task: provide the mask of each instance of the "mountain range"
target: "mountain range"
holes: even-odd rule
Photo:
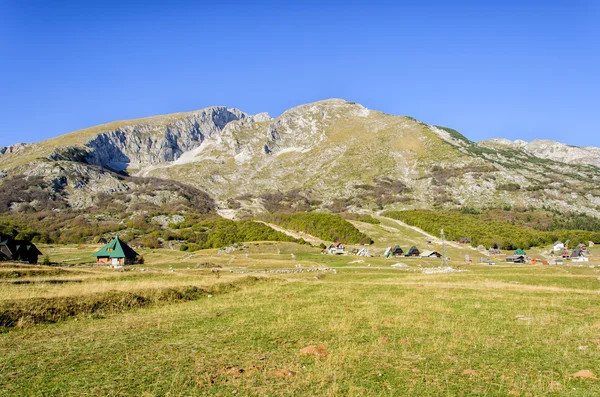
[[[28,190],[31,183],[53,201],[61,201],[61,208],[88,208],[109,197],[126,202],[129,210],[141,199],[156,204],[188,201],[195,195],[202,196],[203,204],[210,197],[222,215],[232,217],[278,210],[306,211],[313,210],[375,212],[386,209],[437,208],[496,208],[500,207],[543,208],[600,216],[600,148],[576,147],[548,140],[514,141],[499,138],[475,143],[451,128],[430,125],[407,116],[394,116],[340,99],[331,99],[294,107],[275,119],[264,113],[250,115],[240,110],[217,106],[196,111],[114,122],[85,129],[33,144],[17,144],[0,148],[0,183],[5,192],[16,186]],[[21,197],[13,192],[3,198],[6,212],[39,207],[42,194]],[[147,189],[157,180],[156,189]]]

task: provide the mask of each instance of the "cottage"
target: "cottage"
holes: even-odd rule
[[[526,254],[526,253],[523,249],[519,248],[515,251],[514,255],[516,256],[520,255],[525,256]]]
[[[490,248],[488,252],[490,256],[491,255],[502,255],[502,251],[500,249],[496,248]]]
[[[121,267],[124,265],[135,264],[138,254],[124,242],[117,237],[116,237],[98,251],[92,255],[97,258],[97,264],[108,264],[112,267]]]
[[[464,244],[469,244],[471,243],[471,239],[468,237],[462,237],[459,239],[459,243]]]
[[[32,242],[23,240],[16,240],[7,236],[0,235],[0,260],[13,261],[20,261],[27,262],[31,264],[38,264],[38,256],[42,254]]]
[[[328,249],[328,253],[331,255],[341,255],[345,254],[345,248],[343,244],[339,242],[337,242],[335,243],[330,245]]]
[[[485,251],[486,250],[485,246],[481,245],[480,244],[477,248],[477,250],[481,251]]]
[[[577,248],[572,251],[571,256],[572,259],[582,257],[584,256],[584,251],[581,249],[583,248]]]
[[[556,251],[561,251],[565,248],[564,244],[560,241],[556,241],[554,244],[553,251],[558,252]]]
[[[419,256],[423,258],[435,258],[433,257],[441,258],[442,255],[436,251],[426,250],[419,255]],[[470,262],[470,259],[469,260]]]
[[[404,253],[403,249],[398,245],[395,245],[393,249],[391,250],[391,254],[394,256],[402,256]]]
[[[506,262],[517,263],[525,263],[526,261],[525,255],[514,255],[506,257]]]
[[[405,257],[417,257],[420,255],[420,251],[418,250],[416,246],[412,246],[407,252],[405,255]]]

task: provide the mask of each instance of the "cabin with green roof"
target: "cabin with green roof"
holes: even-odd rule
[[[116,237],[92,255],[97,258],[97,264],[106,264],[112,267],[119,267],[131,264],[135,264],[138,256],[137,252],[136,252],[124,242],[117,237]]]
[[[420,252],[416,246],[413,246],[406,252],[405,257],[418,257],[420,254]]]
[[[514,255],[526,255],[526,253],[523,249],[519,248],[515,251]]]

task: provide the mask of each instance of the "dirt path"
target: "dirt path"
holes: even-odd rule
[[[417,232],[422,234],[438,244],[441,244],[441,239],[428,233],[417,227],[406,224],[405,223],[395,219],[386,217],[386,219],[388,219],[395,222],[400,225],[404,227],[409,228]],[[448,245],[459,249],[463,249],[464,247],[457,243],[449,241],[446,240],[446,244],[448,244]]]
[[[270,227],[275,230],[297,239],[301,238],[308,242],[312,244],[317,244],[325,243],[325,241],[306,233],[294,231],[289,230],[275,224],[269,223],[263,221],[255,220],[255,222],[261,223],[266,225]]]

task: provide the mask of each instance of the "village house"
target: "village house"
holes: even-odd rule
[[[388,247],[385,252],[383,256],[387,258],[393,256],[402,256],[404,252],[400,246],[398,245],[393,246],[395,247]]]
[[[416,246],[413,246],[406,252],[405,257],[417,257],[420,255],[420,251],[418,250]]]
[[[335,243],[330,245],[328,249],[328,253],[331,255],[341,255],[345,254],[345,248],[343,244],[339,242],[337,242]]]
[[[124,242],[117,237],[116,237],[104,246],[98,251],[92,255],[97,258],[97,264],[105,264],[115,268],[125,266],[123,265],[135,264],[138,254]]]
[[[489,255],[501,255],[503,254],[501,250],[496,246],[497,247],[491,247],[488,252]]]
[[[510,256],[507,256],[505,260],[507,261],[505,262],[518,263],[524,263],[526,262],[526,258],[525,255],[514,255]]]
[[[0,235],[0,261],[21,261],[33,264],[37,264],[39,255],[43,255],[34,244],[29,241],[21,240],[16,240],[11,237]]]
[[[422,258],[441,258],[442,255],[436,251],[426,250],[419,255]]]

